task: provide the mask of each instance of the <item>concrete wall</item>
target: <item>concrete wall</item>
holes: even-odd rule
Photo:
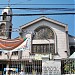
[[[57,37],[56,41],[57,39],[56,46],[58,47],[55,47],[58,53],[58,56],[54,55],[55,60],[56,59],[63,58],[67,58],[67,54],[66,51],[68,50],[67,45],[67,39],[66,34],[67,36],[65,29],[65,27],[63,26],[57,25],[48,21],[44,20],[42,20],[38,22],[33,24],[34,25],[31,25],[28,27],[22,30],[25,31],[23,33],[23,37],[26,37],[26,34],[34,33],[34,31],[37,27],[42,26],[47,26],[51,28],[54,32],[56,35],[55,36]],[[38,41],[40,40],[32,40],[32,44],[37,44],[35,43],[42,44],[48,43],[48,41],[46,40],[42,41],[44,40]],[[22,53],[22,57],[26,57],[27,56],[28,58],[29,54],[29,51],[23,51]],[[8,57],[5,55],[3,53],[1,57],[0,55],[0,59],[4,59],[2,58],[6,59]],[[13,58],[18,59],[18,56],[12,56],[12,59],[15,59]],[[54,40],[49,40],[52,42],[50,43],[55,43],[55,38]],[[32,37],[31,34],[30,37]],[[31,49],[30,48],[30,50],[31,50]]]
[[[67,58],[67,52],[66,54],[67,48],[67,44],[66,40],[67,42],[66,38],[67,40],[66,35],[65,27],[63,26],[57,25],[48,21],[42,20],[38,22],[33,24],[34,25],[31,25],[28,27],[22,30],[27,33],[23,33],[23,37],[25,37],[26,34],[31,32],[34,33],[34,31],[37,27],[42,26],[47,26],[51,28],[53,28],[51,29],[55,32],[57,39],[57,49],[58,53],[61,58]],[[37,43],[35,42],[37,41],[34,42],[34,39],[32,43]],[[42,42],[41,43],[42,45]]]

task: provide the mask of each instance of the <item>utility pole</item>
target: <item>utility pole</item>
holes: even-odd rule
[[[8,52],[7,55],[8,60],[9,58],[8,62],[8,66],[9,70],[8,70],[7,74],[10,75],[10,66],[11,62],[12,52]]]

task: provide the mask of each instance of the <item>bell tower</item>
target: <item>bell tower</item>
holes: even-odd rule
[[[11,39],[11,35],[12,27],[12,10],[9,5],[8,8],[7,6],[4,10],[3,8],[2,15],[4,16],[1,16],[0,27],[0,38],[7,39]]]

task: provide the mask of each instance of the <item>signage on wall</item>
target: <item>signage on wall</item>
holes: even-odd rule
[[[61,75],[61,61],[49,60],[51,61],[48,61],[42,62],[42,75]]]

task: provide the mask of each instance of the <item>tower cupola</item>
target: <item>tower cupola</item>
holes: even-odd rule
[[[0,23],[0,38],[10,39],[11,38],[12,26],[12,8],[11,10],[10,6],[6,7],[5,9],[3,9],[1,18]]]
[[[12,8],[11,10],[10,6],[6,7],[2,12],[3,17],[2,15],[1,20],[2,21],[7,21],[11,22],[12,20],[12,15],[11,17],[12,13]]]

